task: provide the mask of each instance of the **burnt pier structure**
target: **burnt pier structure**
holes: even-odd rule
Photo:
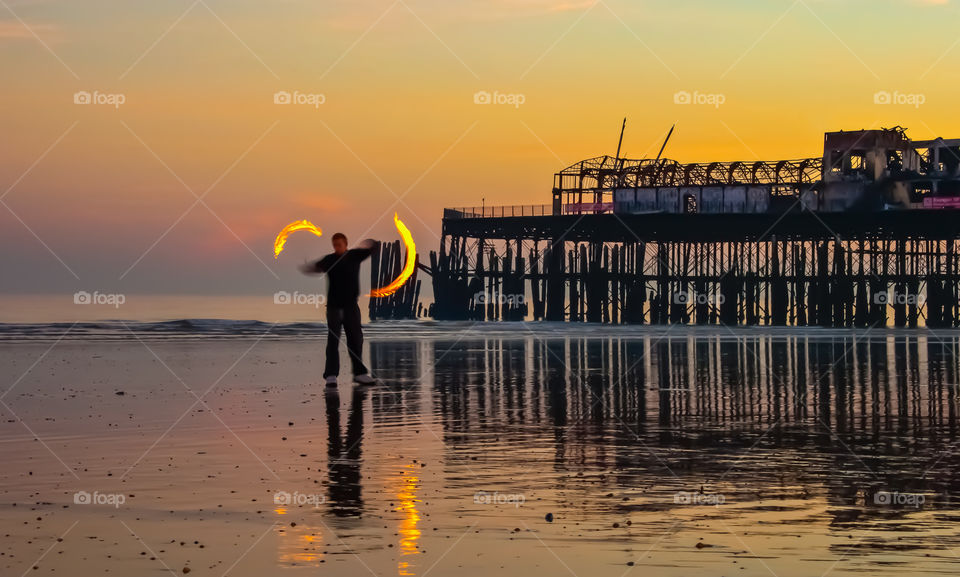
[[[681,164],[668,160],[630,160],[606,156],[582,161],[555,175],[552,205],[444,209],[440,250],[429,254],[434,300],[428,313],[437,319],[578,321],[641,324],[714,324],[741,325],[951,327],[960,326],[960,211],[950,209],[960,206],[960,140],[910,141],[901,128],[826,134],[823,157],[790,161]]]

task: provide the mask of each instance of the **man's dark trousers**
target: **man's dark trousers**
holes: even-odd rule
[[[345,306],[327,306],[327,322],[328,328],[326,350],[326,361],[323,377],[338,376],[340,367],[339,346],[341,334],[341,328],[346,334],[347,346],[354,376],[368,373],[362,361],[362,346],[363,338],[361,330],[361,315],[359,305],[355,302]]]

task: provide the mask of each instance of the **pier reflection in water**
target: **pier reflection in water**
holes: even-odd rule
[[[920,562],[932,573],[949,572],[959,540],[953,527],[960,490],[957,458],[957,385],[960,339],[942,334],[908,332],[644,334],[621,337],[555,337],[520,332],[519,338],[452,338],[370,341],[371,368],[386,384],[351,394],[346,440],[340,439],[340,405],[328,394],[329,456],[325,518],[379,516],[390,520],[398,574],[422,574],[435,560],[416,560],[430,525],[508,526],[533,530],[546,510],[567,522],[571,534],[537,536],[543,547],[574,548],[570,556],[606,558],[612,550],[669,552],[706,537],[759,558],[762,547],[773,547],[781,561],[809,562],[822,570],[842,559],[859,569],[882,573],[903,562]],[[410,456],[436,450],[437,469],[423,469]],[[678,557],[663,567],[700,568],[703,561]],[[468,531],[459,553],[466,556],[482,532]],[[602,533],[626,519],[631,527],[627,535]],[[425,509],[423,495],[428,492],[434,502]],[[790,535],[789,546],[776,541]],[[390,459],[407,450],[404,460]]]

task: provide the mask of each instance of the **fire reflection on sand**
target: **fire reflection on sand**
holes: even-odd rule
[[[276,537],[278,553],[277,557],[279,566],[319,566],[326,555],[323,549],[323,528],[304,523],[292,526],[288,523],[284,524],[278,523],[274,529]],[[287,509],[278,506],[274,511],[281,517],[288,514]]]
[[[398,480],[399,484],[396,490],[396,496],[399,502],[394,510],[403,514],[399,524],[398,532],[400,536],[399,549],[401,558],[398,562],[398,575],[405,576],[416,575],[411,570],[411,564],[403,559],[406,555],[419,554],[418,543],[421,533],[418,524],[421,518],[416,504],[419,500],[416,493],[420,486],[420,478],[414,474],[413,469],[418,465],[414,464],[407,465]]]

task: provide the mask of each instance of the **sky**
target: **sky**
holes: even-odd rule
[[[622,153],[631,159],[655,155],[670,125],[678,125],[664,155],[682,162],[819,157],[823,131],[905,126],[913,138],[960,137],[960,119],[957,115],[960,7],[955,0],[515,0],[171,1],[0,0],[0,293],[12,295],[90,291],[154,294],[251,295],[307,287],[295,265],[329,252],[329,235],[341,230],[354,242],[366,237],[394,240],[393,212],[408,225],[423,256],[438,247],[443,207],[549,203],[553,173],[581,159],[615,152],[622,118],[628,118]],[[326,235],[294,234],[279,259],[273,259],[272,240],[288,222],[311,219]]]

